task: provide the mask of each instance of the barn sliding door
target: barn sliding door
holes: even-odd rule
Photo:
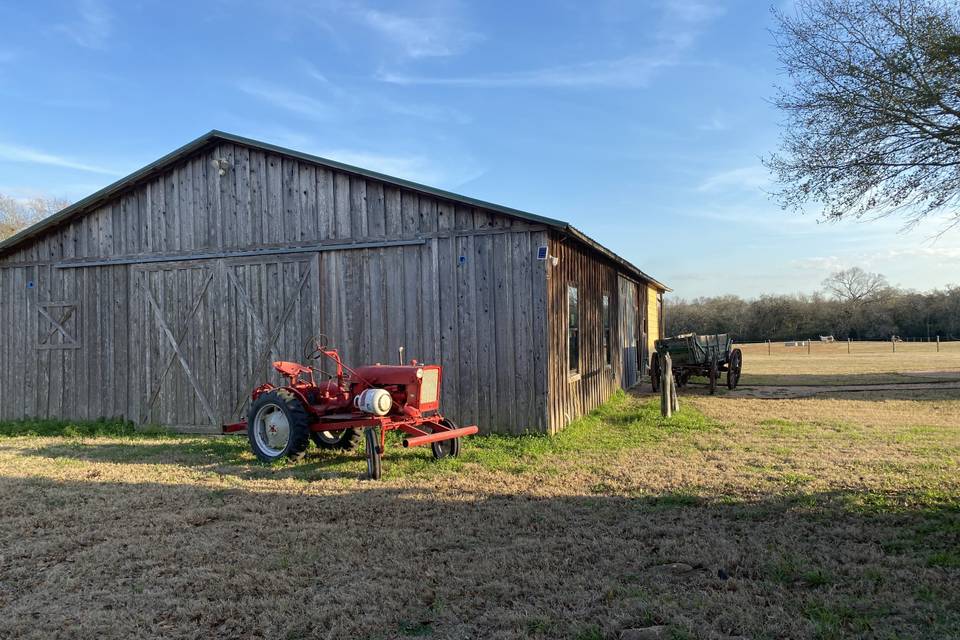
[[[619,307],[620,351],[623,369],[622,384],[623,388],[628,389],[637,384],[641,370],[640,362],[642,343],[639,337],[641,332],[638,287],[635,283],[621,276],[618,280]]]
[[[221,424],[237,419],[245,410],[250,391],[265,380],[278,381],[269,364],[276,359],[299,360],[308,337],[317,331],[319,314],[317,254],[287,259],[210,260],[131,266],[131,348],[132,414],[140,424],[156,424],[190,431],[218,431]]]

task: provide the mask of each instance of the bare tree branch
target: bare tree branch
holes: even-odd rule
[[[900,214],[912,225],[934,212],[949,214],[948,229],[960,219],[960,7],[947,0],[798,0],[793,13],[774,10],[778,26],[774,35],[781,62],[790,82],[779,88],[775,103],[786,115],[779,152],[765,160],[782,185],[777,195],[785,207],[800,210],[810,203],[819,204],[826,219]]]

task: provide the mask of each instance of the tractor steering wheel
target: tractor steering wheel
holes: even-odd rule
[[[304,348],[304,360],[308,361],[321,359],[324,355],[324,351],[328,350],[328,346],[329,338],[324,334],[319,334],[308,339]]]

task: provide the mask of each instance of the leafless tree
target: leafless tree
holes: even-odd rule
[[[890,289],[889,283],[883,275],[876,273],[869,273],[858,267],[852,268],[835,272],[823,281],[823,285],[827,292],[840,302],[853,306],[859,306],[880,300]]]
[[[798,0],[792,10],[774,10],[777,26],[775,34],[779,57],[789,81],[779,88],[774,103],[786,115],[779,152],[766,160],[781,186],[778,196],[785,208],[798,210],[809,204],[819,204],[826,219],[899,214],[912,225],[934,212],[948,214],[948,228],[960,223],[960,6],[954,0]]]
[[[63,199],[52,197],[35,197],[27,199],[18,199],[0,193],[0,240],[6,239],[34,223],[59,211],[71,203]]]

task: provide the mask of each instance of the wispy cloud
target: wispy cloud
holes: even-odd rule
[[[411,58],[440,57],[459,54],[475,43],[483,39],[481,35],[460,27],[452,16],[433,15],[429,17],[411,17],[370,8],[356,9],[353,13],[362,23],[382,36],[395,46],[402,55]]]
[[[106,6],[99,0],[81,0],[78,7],[79,13],[79,19],[73,22],[59,25],[58,30],[65,34],[82,47],[93,49],[105,49],[113,30],[114,17]]]
[[[245,79],[237,82],[237,88],[248,95],[258,98],[280,108],[317,120],[329,120],[334,114],[333,109],[327,104],[310,96],[272,84],[253,79]]]
[[[749,191],[756,191],[769,184],[770,178],[768,170],[761,166],[748,166],[714,173],[706,178],[698,185],[697,190],[702,192],[715,191],[723,189]]]
[[[106,175],[120,175],[118,171],[84,163],[65,157],[25,147],[10,144],[0,143],[0,161],[43,165],[59,167]]]
[[[481,176],[485,171],[468,163],[462,166],[446,165],[436,159],[431,159],[418,155],[395,155],[348,149],[319,149],[313,152],[322,157],[385,174],[433,186],[456,188]]]
[[[692,45],[707,23],[724,12],[719,6],[705,0],[666,0],[660,4],[660,15],[653,33],[655,43],[648,51],[627,56],[530,69],[460,76],[431,76],[393,72],[382,69],[376,77],[383,82],[405,85],[437,85],[494,88],[527,87],[534,88],[609,88],[632,89],[647,87],[657,72],[665,68],[684,64],[682,54]]]
[[[716,132],[725,131],[730,129],[730,124],[728,120],[722,112],[716,111],[708,117],[703,119],[697,126],[698,130],[710,132]]]
[[[630,56],[624,58],[524,71],[473,76],[431,77],[382,72],[378,74],[378,79],[389,83],[407,85],[440,85],[474,87],[582,88],[612,87],[617,88],[638,88],[647,86],[655,72],[659,69],[672,64],[670,60],[637,56]]]

